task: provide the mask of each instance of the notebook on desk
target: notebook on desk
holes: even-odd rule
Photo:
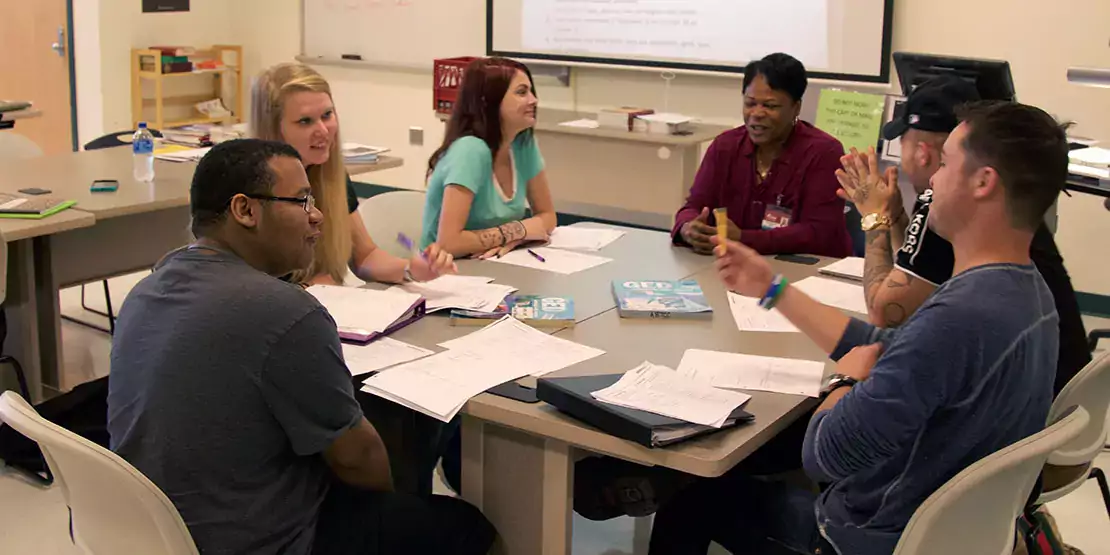
[[[426,313],[426,300],[418,295],[396,290],[379,291],[375,290],[340,286],[322,285],[315,285],[307,289],[328,311],[336,323],[340,339],[349,342],[365,344],[395,332],[422,318]]]
[[[613,385],[621,378],[621,374],[558,378],[538,378],[536,393],[538,398],[571,416],[614,436],[641,444],[649,448],[663,447],[698,436],[752,421],[755,417],[741,408],[734,410],[721,429],[700,425],[639,410],[626,408],[603,402],[593,398],[592,393]]]
[[[4,193],[0,193],[0,218],[35,219],[41,219],[76,205],[75,201],[46,196],[18,196]]]

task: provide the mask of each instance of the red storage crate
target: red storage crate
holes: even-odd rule
[[[477,57],[456,57],[434,60],[434,72],[433,107],[437,113],[447,115],[451,113],[457,98],[465,68]]]

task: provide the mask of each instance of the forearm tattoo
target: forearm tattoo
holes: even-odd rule
[[[885,280],[893,268],[893,257],[891,247],[890,229],[877,229],[866,232],[866,241],[865,266],[863,279],[866,301],[868,306],[872,306],[879,287]]]

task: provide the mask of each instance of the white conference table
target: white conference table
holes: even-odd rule
[[[463,496],[486,514],[501,535],[496,553],[568,554],[570,550],[574,461],[590,455],[607,455],[649,466],[663,466],[699,476],[714,477],[723,474],[816,405],[814,398],[752,391],[753,398],[745,408],[756,417],[753,423],[663,448],[651,449],[610,435],[562,413],[546,403],[528,404],[486,393],[472,398],[463,410]],[[554,373],[552,377],[621,373],[646,360],[675,368],[686,348],[695,348],[826,361],[825,354],[802,334],[739,332],[731,316],[725,292],[712,267],[712,259],[671,245],[667,233],[623,228],[629,233],[597,254],[612,258],[613,262],[567,276],[492,262],[461,260],[460,273],[495,277],[498,283],[517,286],[520,294],[546,294],[572,297],[576,305],[576,326],[543,331],[607,351],[605,355]],[[611,291],[612,279],[690,279],[698,280],[715,312],[708,320],[656,320],[619,318]],[[439,343],[473,332],[474,327],[452,327],[445,316],[431,315],[393,335],[397,339],[437,351]],[[776,269],[795,281],[814,274],[827,260],[814,267],[772,260]],[[535,378],[522,378],[522,385],[535,386]],[[602,224],[583,223],[575,225],[609,227]]]

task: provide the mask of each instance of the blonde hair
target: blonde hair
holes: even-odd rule
[[[324,215],[321,240],[316,243],[313,263],[308,267],[293,274],[294,282],[306,282],[321,274],[326,274],[338,283],[342,283],[347,272],[352,250],[346,187],[347,175],[341,151],[338,133],[330,148],[328,162],[307,168],[308,177],[317,206]],[[298,92],[321,92],[332,96],[329,84],[318,72],[308,66],[297,63],[283,63],[271,67],[260,74],[252,86],[251,103],[250,134],[255,138],[282,141],[281,126],[285,101],[289,95]]]

